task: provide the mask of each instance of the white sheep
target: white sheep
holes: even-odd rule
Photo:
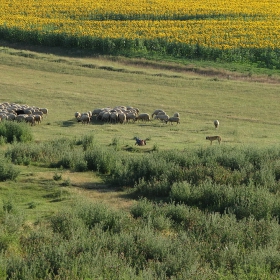
[[[37,122],[38,124],[41,123],[42,119],[43,118],[39,115],[34,115],[34,121],[35,125]]]
[[[152,113],[151,117],[152,115],[152,118],[160,112],[165,112],[161,109],[157,109]]]
[[[25,121],[31,125],[35,125],[35,123],[34,116],[32,115],[28,115],[25,117]]]
[[[74,117],[75,115],[76,120],[77,119],[81,117],[81,113],[79,112],[75,112]]]
[[[15,120],[18,122],[26,121],[25,120],[25,118],[29,115],[24,114],[20,114],[18,115],[17,115]]]
[[[94,109],[92,112],[92,116],[98,116],[98,114],[104,109],[98,108]]]
[[[169,118],[169,116],[165,114],[159,114],[155,116],[154,119],[157,119],[163,121],[161,122],[165,121],[166,122]]]
[[[111,124],[112,122],[117,123],[118,119],[118,113],[116,112],[111,112],[110,116],[110,120]]]
[[[124,113],[120,113],[118,116],[119,122],[122,124],[126,122],[126,114]]]
[[[104,112],[104,114],[102,115],[102,119],[101,120],[105,122],[109,122],[110,120],[111,113],[108,111]]]
[[[129,122],[131,120],[133,120],[134,123],[136,119],[136,114],[134,113],[127,113],[126,116],[126,121]]]
[[[90,118],[88,114],[82,114],[80,118],[78,118],[78,122],[81,122],[83,124],[89,124],[91,119]]]
[[[219,127],[219,121],[218,120],[214,120],[214,125],[216,129]]]
[[[180,118],[178,117],[170,117],[166,122],[166,123],[169,122],[173,125],[173,122],[176,122],[177,124],[177,126],[180,122]]]
[[[150,115],[147,113],[143,113],[139,114],[136,118],[136,120],[140,121],[138,120],[146,121],[150,121]]]
[[[43,114],[47,115],[48,113],[48,109],[46,108],[39,108],[39,111],[43,112]]]

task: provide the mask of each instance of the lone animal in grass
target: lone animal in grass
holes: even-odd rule
[[[221,137],[219,136],[208,136],[207,135],[206,140],[209,140],[210,141],[210,145],[212,145],[212,141],[213,141],[217,140],[220,145],[221,139]]]
[[[219,127],[219,121],[218,120],[214,120],[214,125],[216,129]]]
[[[146,145],[146,140],[141,139],[137,137],[134,138],[136,141],[135,145],[142,146]]]

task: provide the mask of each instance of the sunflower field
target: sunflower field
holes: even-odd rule
[[[242,61],[258,63],[259,66],[280,69],[280,0],[234,0],[230,1],[222,0],[112,0],[60,0],[56,1],[46,0],[2,0],[0,7],[0,36],[11,41],[28,42],[48,46],[59,46],[89,49],[96,53],[108,54],[141,53],[152,52],[179,57],[242,62]]]

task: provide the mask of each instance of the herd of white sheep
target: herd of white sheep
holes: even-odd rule
[[[25,122],[31,125],[39,124],[42,122],[44,115],[48,115],[48,109],[46,108],[41,108],[24,104],[21,104],[5,102],[4,103],[0,103],[0,122],[3,121],[10,121]]]
[[[180,117],[178,112],[174,113],[173,116],[169,116],[164,110],[160,109],[155,110],[151,115],[148,113],[141,113],[139,109],[129,106],[117,106],[115,107],[110,107],[94,109],[94,110],[81,113],[79,112],[75,112],[74,115],[78,122],[80,122],[83,124],[89,124],[95,117],[95,120],[107,123],[115,123],[113,124],[119,123],[123,124],[131,122],[141,121],[145,121],[145,122],[153,120],[158,120],[165,123],[171,123],[171,124],[175,123],[180,124]]]

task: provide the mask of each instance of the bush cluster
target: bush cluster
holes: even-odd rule
[[[130,213],[113,210],[103,204],[93,204],[87,201],[75,201],[71,208],[66,208],[50,217],[49,223],[32,228],[25,232],[19,231],[15,236],[15,230],[21,228],[24,221],[17,212],[0,212],[2,218],[0,224],[0,274],[3,279],[93,279],[97,278],[120,279],[278,279],[280,272],[280,256],[279,251],[280,229],[277,219],[265,219],[257,220],[251,217],[238,221],[233,214],[223,214],[204,212],[194,207],[190,207],[183,204],[167,203],[156,203],[143,198],[131,208]],[[18,246],[18,251],[9,249],[12,244]]]
[[[28,142],[32,140],[33,138],[30,127],[25,123],[20,123],[4,121],[0,123],[0,133],[1,143],[23,142]]]

